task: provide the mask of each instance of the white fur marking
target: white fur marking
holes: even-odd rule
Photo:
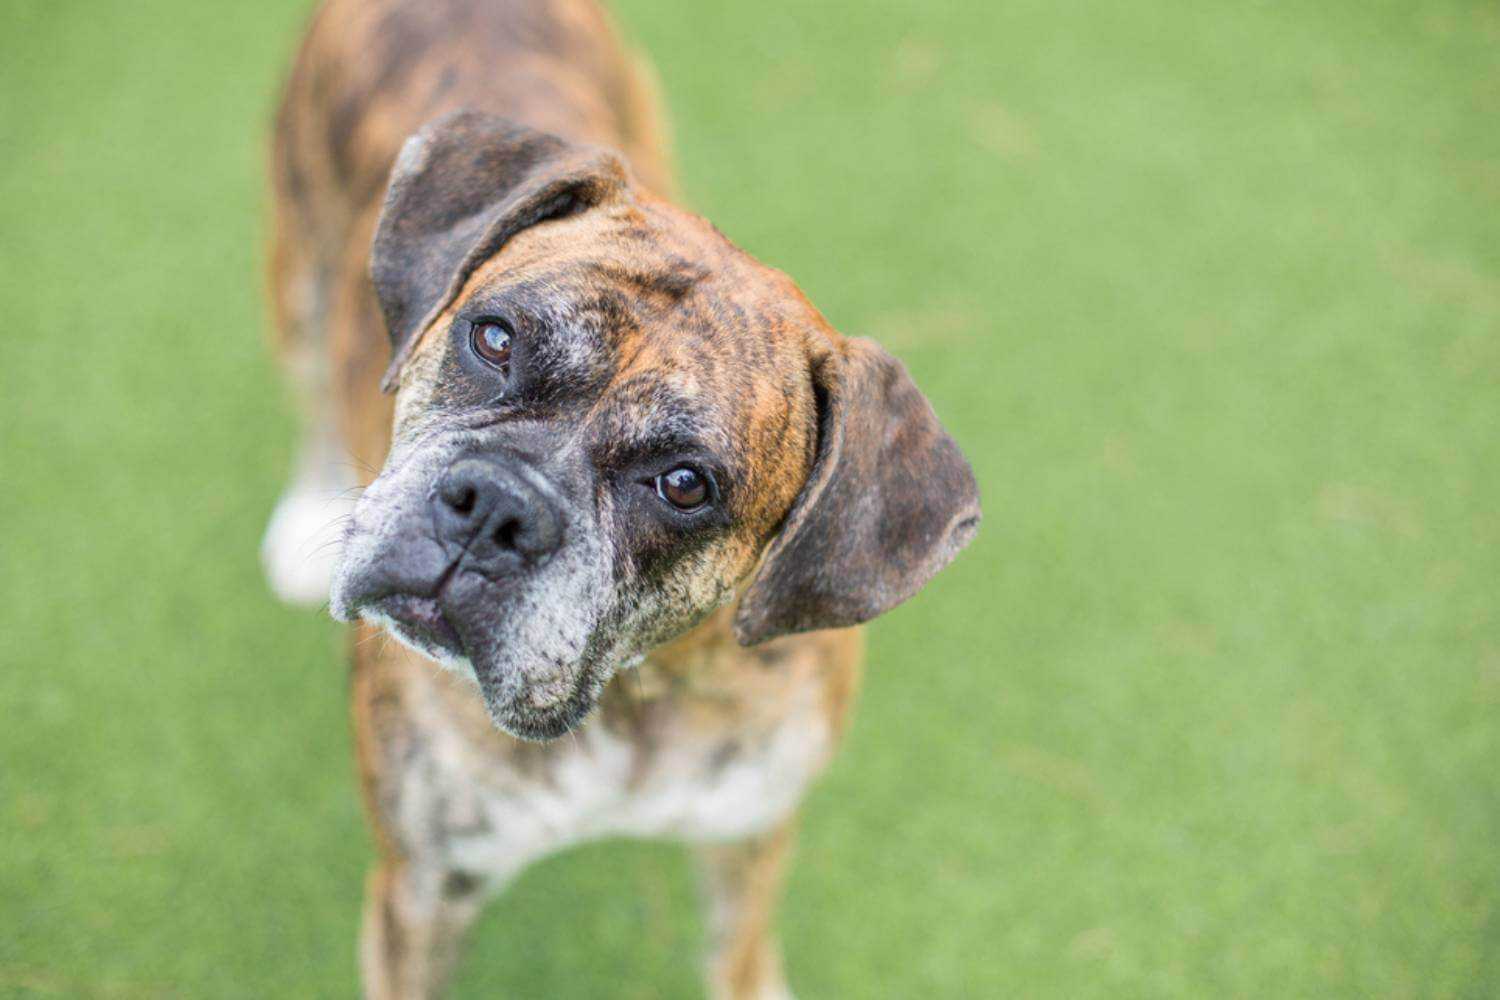
[[[358,484],[350,464],[326,434],[315,430],[306,441],[293,479],[278,502],[270,520],[260,548],[261,562],[271,590],[285,603],[316,608],[327,601],[334,570],[341,552],[344,523],[356,504],[353,493]]]

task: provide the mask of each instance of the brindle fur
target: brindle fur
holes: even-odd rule
[[[870,396],[856,416],[885,438],[902,430],[875,409],[905,373],[886,376],[872,393],[815,387],[809,372],[847,356],[851,371],[866,355],[834,333],[787,278],[748,259],[708,224],[670,205],[673,183],[650,71],[619,44],[607,16],[590,0],[328,0],[315,16],[293,69],[277,121],[272,168],[275,208],[270,284],[281,349],[314,432],[333,433],[371,482],[397,428],[459,395],[441,334],[457,306],[489,286],[534,283],[583,310],[613,337],[607,369],[579,372],[606,440],[642,434],[641,418],[674,392],[710,400],[750,490],[734,494],[734,527],[715,555],[746,605],[727,604],[681,635],[654,636],[644,661],[607,681],[589,724],[552,743],[525,742],[497,729],[473,685],[361,623],[351,630],[352,712],[360,777],[379,857],[369,877],[360,959],[365,992],[372,997],[426,997],[442,989],[464,930],[487,900],[530,861],[573,843],[606,835],[676,836],[697,846],[711,922],[707,980],[715,997],[787,996],[770,920],[790,843],[796,804],[843,734],[859,675],[861,639],[858,629],[802,632],[747,649],[738,642],[863,619],[903,598],[936,569],[909,552],[894,561],[916,584],[861,570],[882,593],[817,620],[786,604],[849,586],[829,579],[843,555],[815,537],[841,509],[807,495],[842,496],[853,488],[819,469],[832,462],[818,394]],[[385,325],[366,265],[388,178],[404,141],[436,118],[464,108],[489,112],[574,143],[619,150],[630,167],[629,197],[517,233],[467,277],[454,301],[411,343],[397,411],[379,388],[387,354]],[[899,524],[856,544],[890,548],[907,528]],[[885,506],[901,517],[920,517],[922,500],[908,496]],[[952,446],[929,427],[910,442],[918,450]],[[956,522],[954,550],[972,533],[976,507]],[[973,491],[972,478],[939,484]],[[822,560],[814,574],[795,560]]]

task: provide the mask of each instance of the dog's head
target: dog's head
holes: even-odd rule
[[[374,244],[371,271],[395,347],[387,384],[398,391],[393,441],[385,467],[357,504],[332,592],[335,616],[376,620],[412,647],[475,676],[495,723],[518,737],[557,737],[583,719],[615,670],[686,630],[739,594],[735,634],[746,645],[791,632],[859,624],[911,596],[973,536],[979,520],[977,489],[969,467],[900,363],[871,342],[840,337],[785,276],[736,249],[712,226],[637,189],[617,157],[477,113],[463,112],[435,121],[407,143],[395,167]]]

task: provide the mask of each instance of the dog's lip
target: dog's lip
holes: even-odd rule
[[[487,640],[481,635],[468,636],[477,646],[468,645],[444,606],[453,600],[449,587],[442,587],[435,596],[399,591],[360,601],[356,613],[391,630],[396,636],[430,657],[443,662],[468,661],[492,721],[498,728],[522,740],[545,742],[557,738],[575,729],[597,704],[597,693],[590,690],[595,669],[585,665],[580,671],[544,684],[518,683],[510,671],[498,672],[486,663]],[[469,619],[459,617],[459,624],[466,626]]]
[[[364,605],[369,610],[388,618],[421,641],[457,656],[462,656],[464,647],[457,632],[449,621],[437,598],[396,592]]]

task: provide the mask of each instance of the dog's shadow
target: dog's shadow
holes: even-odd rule
[[[493,901],[467,937],[450,993],[456,999],[500,996],[564,998],[698,998],[702,996],[701,965],[704,942],[699,900],[688,852],[679,845],[612,840],[576,848],[533,865]]]

